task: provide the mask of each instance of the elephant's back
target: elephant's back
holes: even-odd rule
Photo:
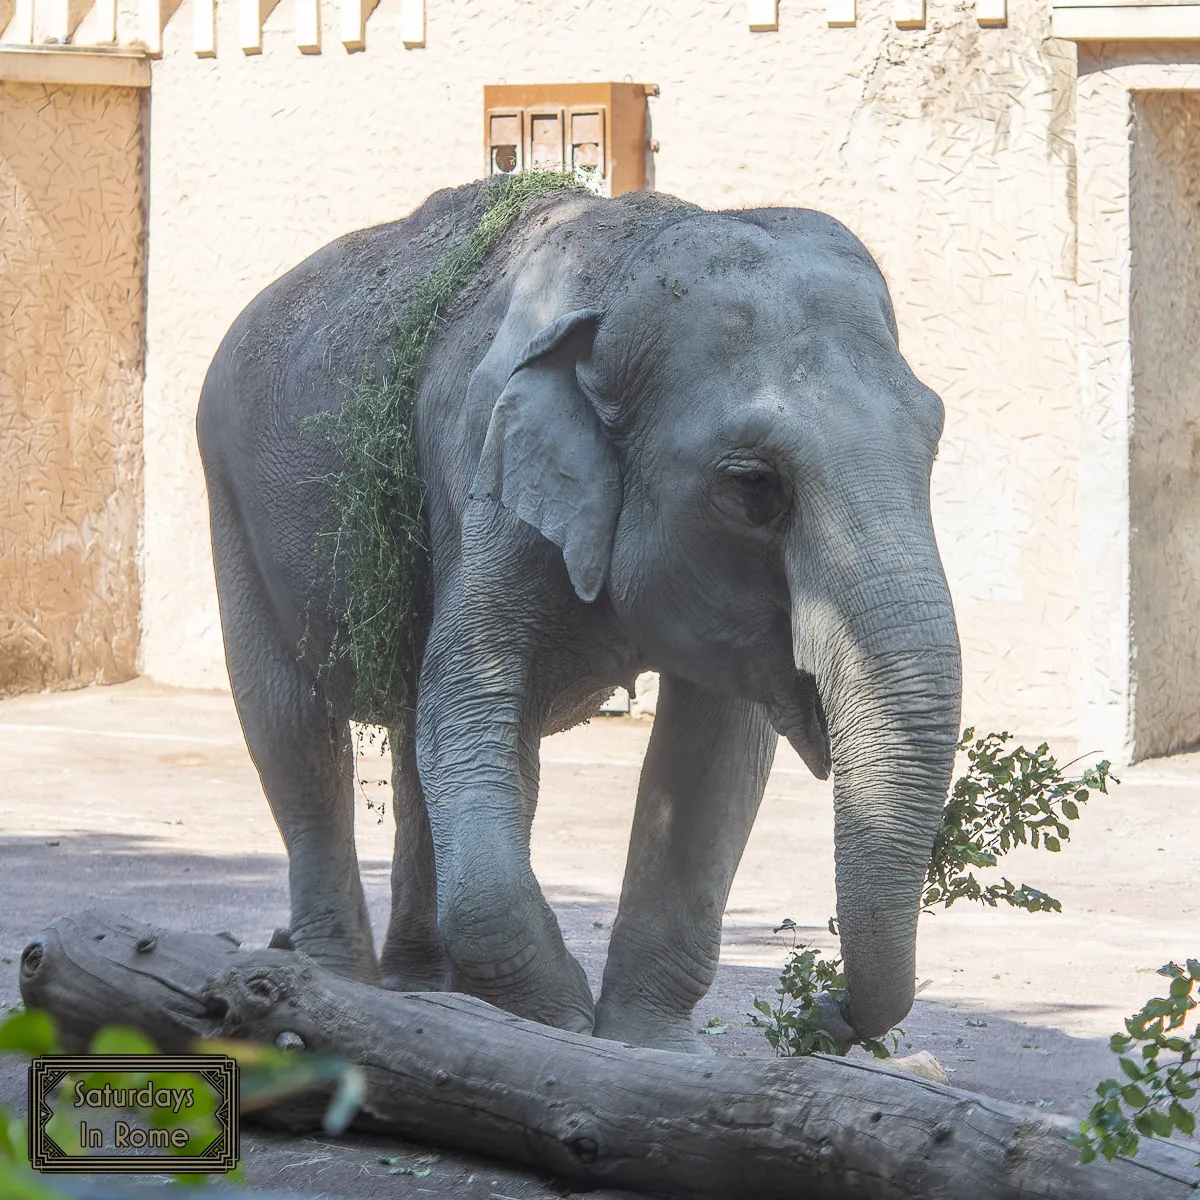
[[[398,321],[413,293],[434,269],[440,256],[475,226],[488,201],[486,185],[479,183],[437,193],[407,218],[344,235],[314,253],[258,294],[233,323],[212,361],[202,390],[197,420],[198,439],[209,487],[220,487],[235,511],[262,582],[276,612],[293,637],[320,632],[293,628],[296,613],[325,611],[325,603],[313,604],[312,587],[328,575],[321,562],[321,531],[330,523],[331,480],[339,469],[339,456],[317,415],[340,409],[349,394],[382,376],[390,356]]]
[[[365,382],[380,381],[388,370],[410,300],[432,278],[444,253],[465,243],[495,200],[496,181],[480,181],[437,192],[406,218],[349,233],[322,247],[260,292],[235,320],[214,357],[202,391],[198,429],[206,470],[223,470],[234,480],[267,480],[329,465],[329,447],[312,436],[311,416],[339,408],[346,396]],[[458,289],[443,312],[442,330],[428,347],[422,369],[432,367],[439,380],[468,373],[487,347],[490,330],[503,316],[513,263],[546,236],[545,208],[566,203],[573,219],[558,224],[573,231],[577,244],[589,243],[587,257],[597,266],[659,223],[695,209],[663,195],[642,193],[607,201],[573,192],[534,197],[503,241]],[[593,205],[606,206],[610,215],[602,223],[589,219]]]
[[[260,450],[284,434],[309,443],[307,418],[338,405],[347,389],[383,366],[390,348],[389,337],[415,288],[429,276],[441,254],[477,222],[486,202],[486,186],[477,183],[436,193],[409,217],[350,233],[322,247],[260,292],[239,315],[219,346],[206,379],[201,402],[200,437],[206,460],[228,458],[237,447],[258,444]]]

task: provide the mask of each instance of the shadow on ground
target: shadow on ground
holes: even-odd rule
[[[287,864],[282,855],[214,856],[176,851],[157,838],[88,833],[47,838],[11,837],[0,840],[0,877],[4,884],[4,903],[0,911],[0,1005],[18,1001],[17,965],[24,943],[58,916],[99,903],[164,926],[215,932],[229,929],[247,945],[264,944],[273,928],[287,923]],[[944,1064],[956,1086],[1042,1109],[1078,1114],[1090,1107],[1095,1084],[1117,1066],[1103,1039],[1073,1038],[1044,1025],[1062,1005],[1007,1006],[1007,1013],[919,1000],[905,1026],[905,1052],[928,1049]],[[570,1194],[569,1186],[539,1173],[498,1169],[494,1163],[468,1155],[434,1150],[390,1137],[297,1138],[250,1129],[243,1137],[243,1158],[252,1184],[316,1196],[375,1197],[430,1196],[522,1200]],[[748,1017],[754,996],[774,997],[775,971],[724,962],[709,994],[696,1012],[698,1028],[719,1016],[729,1031],[709,1038],[713,1051],[723,1055],[770,1057],[771,1051]],[[547,889],[569,944],[598,990],[616,902],[610,898],[563,887]],[[387,919],[389,863],[367,859],[361,866],[377,937]],[[0,1058],[0,1101],[19,1110],[26,1105],[25,1066],[13,1058]],[[777,945],[781,965],[789,944],[766,926],[740,924],[736,931],[738,944]],[[821,931],[799,929],[802,942]],[[593,1195],[615,1197],[624,1193],[605,1191]],[[400,1167],[416,1173],[392,1174]]]

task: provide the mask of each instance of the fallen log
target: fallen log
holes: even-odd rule
[[[407,1137],[496,1156],[589,1183],[697,1197],[807,1197],[834,1200],[1192,1200],[1200,1186],[1195,1147],[1145,1140],[1137,1158],[1081,1165],[1066,1137],[1074,1123],[865,1063],[823,1057],[777,1060],[706,1058],[635,1048],[536,1025],[466,996],[437,993],[392,993],[335,977],[298,953],[279,950],[242,951],[223,937],[174,933],[112,914],[91,911],[58,920],[26,949],[20,970],[25,1003],[49,1010],[77,1045],[106,1023],[135,1024],[167,1050],[183,1051],[196,1036],[240,1037],[267,1043],[288,1042],[363,1065],[367,1081],[365,1109],[377,1124]]]

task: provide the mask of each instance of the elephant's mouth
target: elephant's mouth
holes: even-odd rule
[[[827,779],[831,769],[831,750],[826,717],[814,677],[806,672],[799,672],[795,677],[794,686],[783,696],[769,702],[767,706],[770,721],[777,732],[786,738],[815,776],[822,780]]]

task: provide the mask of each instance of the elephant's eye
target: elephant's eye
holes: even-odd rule
[[[775,520],[785,508],[786,496],[780,477],[764,466],[738,469],[730,472],[739,493],[746,519],[755,526],[765,525]]]

